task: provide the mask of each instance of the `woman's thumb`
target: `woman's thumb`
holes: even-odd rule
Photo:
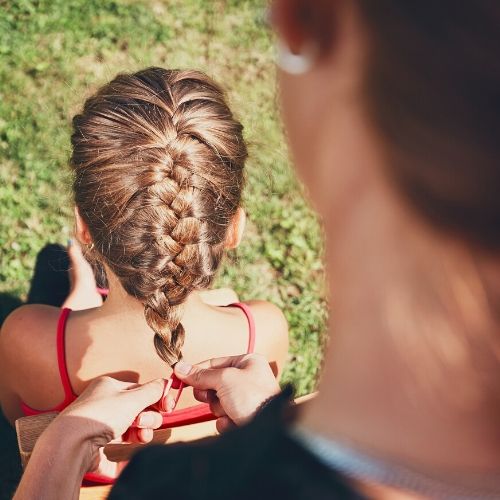
[[[182,381],[187,385],[191,386],[197,389],[206,390],[217,390],[221,383],[222,369],[206,368],[199,365],[191,365],[183,361],[179,361],[174,368],[174,372],[178,379]]]
[[[164,379],[155,379],[126,392],[127,398],[130,393],[134,393],[132,399],[137,405],[139,411],[158,402],[162,397],[166,382]]]

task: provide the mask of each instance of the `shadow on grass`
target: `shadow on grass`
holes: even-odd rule
[[[0,293],[0,327],[5,319],[13,310],[22,305],[22,301],[16,295],[9,293]]]

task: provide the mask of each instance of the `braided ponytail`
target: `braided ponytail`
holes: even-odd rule
[[[90,231],[98,258],[117,276],[126,292],[143,302],[146,322],[155,333],[154,344],[158,355],[170,365],[180,359],[185,333],[181,322],[184,303],[191,292],[209,286],[220,264],[228,227],[240,204],[244,180],[243,168],[247,153],[242,136],[242,125],[233,118],[220,88],[205,75],[195,71],[179,71],[150,68],[132,75],[120,75],[87,100],[82,113],[74,117],[73,126],[71,164],[74,170],[74,192],[76,204]]]
[[[182,311],[181,303],[177,305],[170,305],[170,299],[165,291],[161,290],[149,297],[145,305],[145,317],[148,324],[155,332],[154,341],[155,348],[159,356],[170,365],[173,364],[181,358],[181,351],[184,340],[184,329],[181,323]]]

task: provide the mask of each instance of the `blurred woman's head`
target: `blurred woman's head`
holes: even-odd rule
[[[204,288],[210,284],[219,265],[225,248],[236,246],[241,235],[242,217],[240,206],[244,177],[243,169],[247,154],[241,124],[234,119],[220,88],[203,73],[195,71],[182,71],[151,68],[133,74],[120,74],[86,101],[82,113],[74,116],[73,125],[71,165],[74,171],[74,196],[83,236],[95,256],[119,281],[126,292],[143,303],[146,320],[155,333],[155,345],[159,355],[170,365],[179,359],[184,338],[184,330],[180,322],[182,304],[193,290]]]
[[[293,153],[299,169],[320,209],[336,208],[339,196],[351,188],[351,196],[372,175],[382,174],[403,201],[437,228],[450,230],[461,238],[490,249],[500,246],[500,198],[497,193],[500,177],[499,159],[500,151],[500,62],[497,51],[500,44],[500,4],[491,0],[482,0],[477,2],[372,0],[276,0],[272,17],[283,45],[311,61],[310,69],[299,75],[280,74],[284,114]],[[369,171],[374,165],[377,172]]]
[[[308,417],[308,425],[323,432],[409,464],[425,464],[424,471],[494,470],[498,478],[500,338],[498,332],[500,321],[500,207],[500,136],[500,3],[494,0],[469,2],[416,0],[274,0],[272,19],[284,51],[278,54],[280,89],[284,119],[295,164],[325,222],[332,309],[330,333],[333,337],[323,372],[322,399]]]

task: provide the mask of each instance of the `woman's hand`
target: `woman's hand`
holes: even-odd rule
[[[195,397],[200,401],[209,403],[212,412],[218,417],[217,423],[217,429],[221,432],[234,425],[240,425],[252,418],[264,402],[280,392],[280,388],[268,362],[263,356],[256,354],[247,354],[239,356],[212,359],[197,365],[192,366],[183,361],[178,362],[174,369],[175,375],[181,380],[193,387]]]
[[[79,397],[79,398],[54,419],[36,443],[34,450],[15,496],[15,500],[27,500],[32,498],[56,500],[77,499],[82,478],[85,473],[91,470],[98,470],[103,474],[117,465],[107,461],[102,451],[103,447],[112,440],[119,439],[135,422],[134,433],[127,439],[147,442],[152,439],[154,429],[161,425],[162,419],[158,412],[144,410],[159,401],[163,394],[165,382],[162,378],[142,385],[121,382],[109,377],[102,377],[93,381]]]
[[[166,382],[162,378],[143,385],[124,383],[105,376],[93,381],[74,403],[65,409],[49,426],[38,440],[14,500],[37,498],[56,500],[77,499],[82,478],[85,472],[107,465],[102,449],[109,442],[120,437],[135,423],[134,435],[128,438],[146,442],[152,439],[154,429],[161,425],[162,419],[159,412],[144,410],[162,399]],[[210,404],[211,409],[218,417],[217,428],[221,431],[235,424],[239,425],[251,418],[265,401],[279,392],[279,386],[266,359],[259,355],[252,354],[240,356],[213,359],[195,366],[180,362],[175,366],[175,372],[179,379],[192,386],[197,399]]]
[[[88,463],[86,470],[112,477],[117,475],[118,467],[116,463],[109,461],[103,452],[103,446],[114,440],[146,443],[151,441],[153,437],[153,430],[160,427],[162,423],[162,416],[158,411],[142,411],[160,400],[165,386],[165,380],[161,379],[155,380],[143,385],[127,383],[108,377],[102,377],[93,381],[72,405],[66,408],[54,421],[55,425],[59,425],[64,429],[69,427],[71,432],[79,433],[88,451]]]
[[[97,434],[94,438],[97,446],[104,446],[112,440],[121,438],[131,426],[135,422],[134,430],[127,433],[127,440],[146,443],[152,440],[153,430],[160,427],[162,423],[162,415],[156,411],[144,411],[144,409],[156,403],[161,399],[165,385],[165,379],[157,379],[142,385],[124,382],[108,377],[101,377],[91,382],[85,390],[74,403],[67,407],[56,419],[77,418],[92,421],[92,425],[97,429],[100,422],[106,430],[102,435]]]

